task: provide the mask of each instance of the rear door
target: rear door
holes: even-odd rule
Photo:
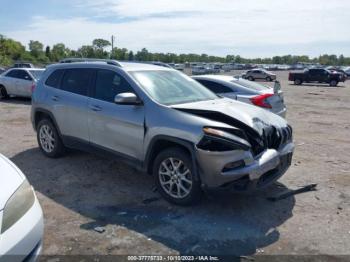
[[[16,82],[16,91],[19,96],[31,97],[31,88],[34,83],[34,79],[24,70],[17,70],[19,71],[17,75],[18,78]]]
[[[93,77],[95,70],[87,68],[72,68],[70,69],[59,69],[53,72],[47,80],[45,84],[50,89],[49,94],[50,103],[52,106],[51,110],[55,117],[56,121],[63,136],[88,142],[89,141],[88,122],[88,96],[91,89]],[[55,88],[56,85],[59,88]]]
[[[316,82],[323,82],[327,80],[328,74],[324,74],[328,71],[326,71],[322,69],[310,69],[309,72],[309,81]]]
[[[252,75],[254,79],[258,79],[262,78],[262,71],[260,70],[253,70],[251,71],[251,75]]]
[[[88,119],[90,138],[90,142],[95,145],[117,152],[130,157],[140,159],[143,151],[144,129],[144,121],[145,113],[143,105],[136,106],[134,105],[118,105],[114,103],[114,99],[117,94],[129,92],[136,93],[126,79],[115,71],[104,69],[98,69],[96,73],[95,88],[91,98],[89,100],[89,114]]]

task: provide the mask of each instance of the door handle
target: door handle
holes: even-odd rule
[[[90,108],[91,110],[96,112],[101,111],[102,111],[102,108],[101,107],[96,105],[94,105],[90,106]]]
[[[59,101],[59,96],[55,96],[57,95],[53,96],[50,98],[54,101]]]

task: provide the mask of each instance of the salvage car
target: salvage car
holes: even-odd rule
[[[249,70],[242,74],[242,77],[251,81],[260,80],[272,81],[276,80],[276,74],[274,74],[263,69],[259,68],[255,69]]]
[[[193,76],[192,78],[199,82],[210,90],[218,95],[250,104],[266,109],[284,118],[286,114],[286,107],[284,101],[283,93],[280,87],[272,88],[265,86],[264,85],[246,80],[239,77],[235,77],[222,75],[204,75],[200,76]],[[278,85],[280,83],[275,83]]]
[[[303,83],[314,83],[312,82],[321,83],[327,83],[331,86],[337,86],[339,82],[345,82],[346,78],[346,76],[342,73],[341,73],[334,71],[333,72],[323,68],[311,68],[298,72],[300,71],[290,72],[289,75],[288,80],[293,81],[295,85],[300,85]]]
[[[7,99],[10,95],[22,97],[31,97],[32,91],[40,77],[44,71],[44,69],[32,68],[14,68],[9,70],[0,76],[0,99]]]
[[[43,223],[43,212],[32,187],[29,183],[24,174],[11,161],[1,154],[0,155],[0,242],[0,261],[34,261],[41,252],[44,226]]]
[[[153,175],[159,193],[170,202],[181,205],[191,205],[200,199],[204,189],[215,188],[228,188],[238,191],[253,191],[262,189],[268,186],[284,174],[291,164],[294,147],[291,128],[284,119],[261,108],[218,96],[194,80],[177,70],[139,63],[120,62],[112,60],[96,60],[82,59],[81,62],[49,65],[33,93],[31,115],[32,123],[37,135],[38,144],[43,154],[48,157],[55,158],[63,155],[67,148],[76,148],[96,152],[110,153],[118,159],[122,159],[140,170]]]

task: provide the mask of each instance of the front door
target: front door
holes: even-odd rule
[[[122,76],[115,72],[110,70],[100,69],[96,73],[95,89],[92,96],[89,100],[89,115],[88,119],[90,139],[91,144],[111,150],[133,158],[140,159],[142,155],[144,134],[144,106],[126,105],[118,105],[114,103],[114,99],[117,94],[129,92],[135,93],[133,89],[127,81]]]

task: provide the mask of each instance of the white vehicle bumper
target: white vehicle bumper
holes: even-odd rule
[[[40,204],[36,198],[33,205],[24,216],[15,223],[15,224],[2,234],[0,236],[0,261],[23,261],[24,259],[28,259],[25,261],[36,261],[38,255],[41,253],[44,228],[43,219],[43,213]],[[1,210],[0,215],[0,224],[2,221],[2,216],[3,214]]]

